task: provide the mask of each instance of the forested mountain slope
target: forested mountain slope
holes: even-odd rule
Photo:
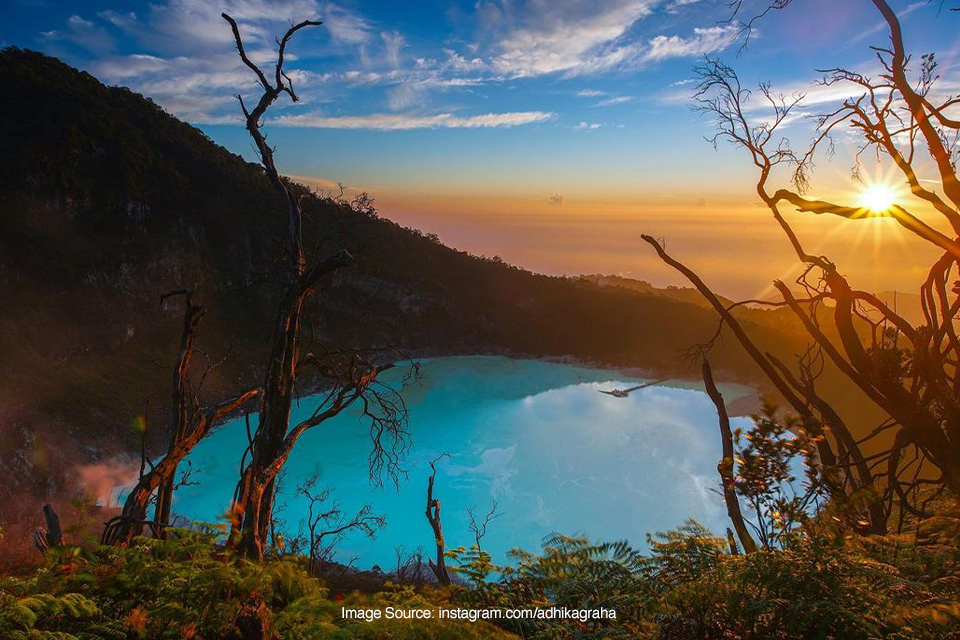
[[[0,51],[0,141],[0,304],[0,469],[6,489],[46,495],[72,483],[74,465],[139,448],[139,432],[130,426],[150,398],[150,447],[160,445],[167,420],[170,373],[180,329],[181,302],[158,304],[161,292],[193,287],[209,310],[198,343],[214,362],[226,356],[225,364],[213,371],[208,392],[214,395],[261,378],[278,289],[274,274],[287,214],[260,169],[209,140],[200,130],[177,120],[148,99],[123,88],[109,87],[57,60],[34,52],[10,48]],[[448,248],[434,239],[381,218],[368,209],[320,198],[303,190],[306,221],[317,255],[345,247],[357,260],[326,284],[320,313],[311,318],[333,344],[398,345],[413,354],[499,353],[563,357],[691,376],[678,352],[713,335],[718,323],[715,314],[701,305],[624,287],[599,286],[588,279],[548,277]],[[715,367],[738,379],[753,379],[754,368],[735,341],[727,340],[714,354]],[[802,348],[801,336],[746,320],[759,343],[791,354]]]

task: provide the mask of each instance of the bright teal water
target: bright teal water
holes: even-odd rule
[[[640,380],[621,373],[532,360],[471,356],[423,360],[423,382],[406,390],[412,446],[404,465],[409,474],[398,490],[388,483],[381,489],[372,488],[367,478],[368,432],[355,413],[342,415],[303,435],[288,463],[281,517],[293,526],[306,515],[304,502],[293,494],[296,484],[317,469],[321,485],[335,487],[334,497],[349,512],[369,502],[388,522],[375,541],[356,534],[341,543],[338,559],[359,556],[358,567],[394,566],[394,547],[431,549],[432,533],[424,515],[428,462],[446,451],[454,457],[439,464],[436,493],[443,503],[442,519],[448,547],[472,544],[466,509],[472,505],[482,515],[496,498],[504,515],[492,523],[483,545],[501,562],[510,548],[538,551],[542,538],[550,533],[585,534],[595,540],[627,539],[642,547],[646,533],[673,528],[691,516],[720,533],[727,525],[715,466],[721,456],[715,408],[707,396],[690,383],[671,383],[638,391],[623,399],[598,393],[598,389],[632,386]],[[173,510],[193,520],[213,521],[226,510],[236,484],[239,458],[247,442],[243,420],[234,420],[201,442],[191,456],[199,485],[179,489]],[[723,391],[728,402],[751,392],[746,386],[724,385]],[[306,398],[293,417],[304,417],[313,409]],[[748,420],[735,418],[734,425],[747,426]],[[399,380],[400,368],[388,372]]]

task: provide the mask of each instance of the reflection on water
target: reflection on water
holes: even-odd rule
[[[367,479],[368,430],[355,413],[342,415],[303,435],[288,463],[279,516],[295,530],[307,507],[293,492],[300,480],[318,470],[321,486],[332,486],[345,512],[354,512],[367,502],[387,517],[387,525],[374,542],[358,534],[341,543],[338,559],[359,557],[358,567],[393,566],[395,547],[431,549],[432,533],[424,514],[429,462],[444,452],[453,456],[438,465],[437,495],[443,502],[442,518],[448,547],[470,546],[467,509],[472,506],[484,514],[495,499],[504,515],[492,523],[483,546],[501,563],[511,547],[537,551],[544,536],[551,533],[584,534],[595,540],[626,539],[643,546],[646,533],[675,527],[691,516],[720,533],[726,525],[716,466],[721,455],[715,409],[707,396],[690,383],[674,383],[639,390],[622,399],[602,394],[597,390],[636,385],[639,379],[621,373],[532,360],[471,356],[423,360],[423,383],[406,391],[413,445],[404,464],[409,477],[398,487],[373,488]],[[177,491],[174,511],[191,519],[212,521],[225,512],[237,481],[239,458],[247,442],[243,420],[234,420],[200,443],[190,457],[199,483]],[[751,392],[746,386],[723,385],[728,403]],[[308,398],[295,411],[295,418],[307,415],[312,409]],[[734,426],[747,426],[747,419],[733,419]],[[399,380],[403,372],[398,368],[388,373]]]

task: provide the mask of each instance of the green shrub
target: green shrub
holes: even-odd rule
[[[748,555],[730,555],[727,543],[692,521],[673,531],[648,537],[649,552],[641,552],[624,543],[590,544],[586,539],[555,536],[547,540],[540,556],[515,550],[516,566],[504,570],[503,579],[453,593],[460,602],[474,606],[614,608],[618,618],[584,624],[573,620],[504,622],[503,626],[529,639],[647,638],[663,640],[907,640],[954,640],[960,636],[960,580],[948,558],[957,558],[956,532],[960,521],[948,518],[934,530],[935,518],[925,521],[928,533],[938,546],[935,550],[896,535],[875,539],[795,537],[787,548],[762,550]]]
[[[555,535],[547,540],[540,554],[513,551],[513,566],[503,567],[499,580],[489,581],[489,558],[468,552],[459,557],[473,584],[446,588],[387,584],[378,593],[329,596],[328,590],[305,570],[304,558],[287,557],[256,564],[214,547],[214,534],[176,529],[169,540],[138,538],[132,547],[64,547],[48,551],[42,567],[26,577],[0,577],[0,638],[83,640],[159,639],[214,640],[238,637],[238,624],[256,623],[269,637],[296,640],[374,638],[454,640],[504,639],[519,636],[533,640],[647,638],[654,640],[955,640],[960,637],[960,511],[954,502],[942,500],[932,517],[909,522],[901,534],[878,537],[796,535],[788,546],[732,556],[726,543],[695,522],[648,537],[648,550],[635,549],[625,542],[593,544],[585,539]],[[497,625],[438,619],[436,612],[448,606],[479,608],[514,608],[559,607],[616,610],[616,620],[499,620]],[[343,608],[431,610],[433,619],[343,620]]]
[[[253,620],[267,629],[269,636],[280,638],[419,638],[454,639],[506,638],[509,634],[488,625],[453,622],[383,620],[372,623],[354,623],[340,619],[340,607],[348,604],[370,608],[437,608],[410,588],[397,588],[373,596],[349,595],[345,601],[329,600],[327,591],[317,579],[309,575],[298,558],[286,558],[257,564],[215,548],[212,535],[184,530],[173,530],[170,540],[138,538],[130,548],[99,547],[89,550],[67,547],[49,550],[43,567],[27,578],[0,578],[0,639],[56,639],[71,640],[156,639],[216,640],[236,637],[239,620]],[[446,597],[438,592],[438,602]]]

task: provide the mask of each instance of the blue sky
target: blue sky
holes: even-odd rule
[[[147,95],[179,117],[200,126],[212,139],[253,160],[234,94],[256,94],[255,77],[238,61],[229,29],[218,13],[224,9],[238,19],[252,58],[269,67],[276,37],[292,19],[320,18],[325,25],[300,32],[290,47],[287,67],[302,101],[295,105],[281,99],[266,124],[282,171],[325,189],[340,181],[351,191],[370,190],[390,217],[440,233],[443,239],[478,253],[496,254],[546,272],[614,271],[638,275],[634,265],[614,270],[614,248],[599,235],[595,249],[573,248],[572,266],[564,266],[560,255],[536,257],[537,225],[523,226],[533,247],[510,249],[509,229],[485,235],[476,215],[496,227],[504,216],[537,216],[566,222],[594,213],[653,220],[647,230],[668,210],[716,207],[719,218],[755,205],[752,170],[741,154],[727,147],[715,152],[703,139],[711,125],[689,109],[692,65],[706,53],[731,61],[748,85],[766,79],[784,92],[807,91],[810,111],[843,95],[814,85],[818,68],[844,66],[871,71],[877,64],[868,46],[886,41],[878,14],[868,0],[798,0],[792,8],[765,18],[744,51],[724,0],[509,0],[396,2],[301,0],[159,0],[144,2],[12,0],[0,30],[0,42],[44,51],[90,72],[108,84],[126,85]],[[957,13],[938,13],[938,3],[892,0],[915,52],[941,51],[943,84],[954,87]],[[837,174],[850,168],[841,152]],[[808,135],[799,122],[795,136]],[[659,221],[672,230],[676,220]]]

